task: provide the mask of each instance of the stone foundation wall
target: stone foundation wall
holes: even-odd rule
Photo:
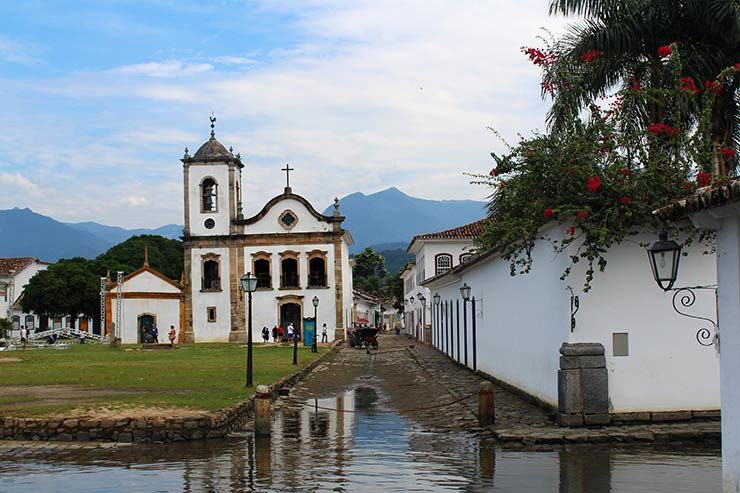
[[[0,439],[43,441],[51,440],[62,441],[103,441],[126,442],[170,442],[221,438],[231,431],[243,427],[245,423],[253,417],[254,395],[231,407],[223,408],[218,411],[187,417],[126,418],[114,419],[76,418],[22,418],[12,417],[0,418]],[[281,388],[290,387],[303,378],[321,363],[333,350],[299,371],[283,378],[270,387],[274,397]]]

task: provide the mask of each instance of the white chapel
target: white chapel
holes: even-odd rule
[[[247,305],[245,293],[241,293],[239,280],[244,273],[251,272],[258,278],[258,289],[253,295],[253,340],[260,341],[262,327],[287,326],[291,323],[302,334],[305,327],[326,325],[329,340],[344,338],[347,324],[351,319],[352,293],[352,275],[348,248],[353,242],[350,233],[342,228],[343,218],[336,198],[333,215],[322,215],[303,197],[292,192],[289,179],[290,167],[286,165],[286,185],[283,191],[272,199],[253,217],[244,217],[241,181],[244,165],[239,154],[235,154],[216,139],[212,117],[210,138],[191,156],[186,148],[183,159],[184,191],[184,227],[185,317],[183,329],[185,342],[242,342],[247,340]],[[315,320],[313,299],[318,299]]]

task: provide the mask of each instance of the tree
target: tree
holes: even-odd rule
[[[5,338],[9,336],[13,326],[11,321],[6,318],[0,318],[0,339]]]
[[[72,326],[78,315],[82,314],[94,317],[99,315],[98,291],[99,287],[99,277],[91,270],[91,261],[80,257],[67,260],[63,260],[34,275],[25,288],[21,304],[24,312],[33,312],[54,317],[70,316]]]
[[[568,126],[591,101],[617,87],[661,87],[664,83],[662,67],[664,61],[654,54],[672,44],[681,53],[684,76],[696,90],[685,126],[697,122],[706,107],[702,96],[705,91],[717,91],[717,97],[711,109],[711,137],[715,148],[737,148],[740,143],[740,113],[737,99],[740,77],[727,77],[718,81],[719,88],[711,84],[720,72],[740,61],[740,2],[736,0],[551,0],[550,14],[584,15],[582,22],[571,24],[567,33],[558,40],[549,58],[543,61],[543,96],[553,94],[553,104],[547,118],[555,131]],[[663,121],[672,110],[662,101],[645,101],[639,114],[644,124]],[[728,175],[737,165],[736,157],[717,153],[712,164],[714,175]],[[557,72],[553,67],[570,71],[581,76],[583,83],[557,91]]]
[[[385,258],[368,246],[363,252],[357,254],[354,258],[355,264],[353,268],[353,281],[355,288],[377,296],[384,297],[388,294],[387,290],[389,279],[389,275],[385,265]]]
[[[168,239],[157,235],[142,235],[133,237],[111,248],[106,252],[95,259],[93,266],[94,272],[99,275],[105,275],[108,270],[112,272],[119,271],[130,273],[140,268],[144,262],[144,251],[146,246],[150,266],[173,280],[180,280],[183,268],[183,245],[181,241]]]

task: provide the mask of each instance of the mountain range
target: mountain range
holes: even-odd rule
[[[447,229],[474,221],[485,215],[485,203],[463,200],[448,200],[440,201],[415,198],[407,195],[394,187],[372,194],[354,193],[340,199],[341,213],[347,218],[342,226],[350,231],[355,241],[350,253],[357,253],[370,245],[378,252],[403,250],[414,235]],[[27,209],[14,208],[9,210],[0,210],[0,257],[34,256],[46,261],[51,261],[78,256],[93,258],[134,235],[151,234],[177,239],[182,235],[182,225],[171,224],[152,229],[128,229],[91,222],[64,223]],[[331,215],[334,206],[328,206],[323,214]]]

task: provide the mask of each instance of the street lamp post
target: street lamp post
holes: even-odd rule
[[[435,328],[435,343],[436,347],[439,347],[439,308],[441,301],[441,296],[437,292],[433,297],[433,301],[435,308],[435,316],[434,320]]]
[[[463,317],[464,339],[464,344],[465,348],[464,357],[465,365],[467,366],[468,355],[467,344],[467,303],[470,301],[471,289],[465,282],[460,288],[461,295],[463,299]],[[476,341],[475,330],[473,333],[473,350],[475,354],[476,348]],[[475,317],[475,313],[473,313],[473,317]]]
[[[682,247],[673,240],[669,240],[666,233],[664,232],[659,235],[659,239],[650,245],[647,250],[651,268],[654,278],[659,287],[665,291],[671,290],[677,278],[678,270]]]
[[[425,325],[425,309],[426,299],[424,295],[419,293],[418,298],[422,305],[422,313],[421,318],[422,322],[421,327],[421,334],[419,334],[417,332],[417,340],[419,340],[420,336],[423,341],[424,337]]]
[[[252,293],[256,290],[258,279],[250,271],[240,278],[241,290],[247,293],[248,305],[248,317],[247,340],[247,359],[246,382],[246,387],[253,387],[253,349],[252,326]]]
[[[317,308],[319,304],[319,299],[317,296],[313,296],[312,303],[314,307],[314,334],[312,348],[312,353],[318,353],[317,345],[318,331]]]

